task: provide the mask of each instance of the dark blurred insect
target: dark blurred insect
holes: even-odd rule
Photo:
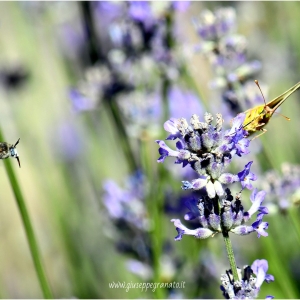
[[[29,72],[24,66],[20,65],[15,65],[10,66],[7,66],[0,69],[0,82],[2,86],[6,89],[10,91],[17,90],[21,89],[27,83],[30,76]]]
[[[20,167],[21,167],[20,164],[19,156],[17,152],[16,147],[18,145],[20,138],[19,138],[17,142],[13,145],[6,142],[0,142],[0,159],[5,159],[9,157],[14,157],[17,159],[19,166]]]

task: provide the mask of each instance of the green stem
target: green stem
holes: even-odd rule
[[[163,120],[169,120],[170,116],[169,102],[168,99],[168,92],[170,88],[170,81],[165,77],[163,80],[162,88],[161,95],[162,93],[163,109]]]
[[[29,246],[31,254],[40,284],[44,297],[44,298],[49,299],[53,298],[44,270],[42,265],[41,258],[33,229],[26,205],[19,185],[10,160],[6,160],[4,163],[7,174],[14,194],[21,217],[24,227]],[[5,140],[2,133],[0,128],[0,140],[3,141]]]
[[[151,187],[147,196],[146,200],[147,206],[152,222],[152,227],[150,233],[151,245],[152,251],[153,271],[153,282],[161,282],[161,262],[160,260],[162,252],[163,234],[162,227],[163,229],[162,218],[163,204],[164,202],[163,185],[161,173],[157,176],[157,169],[153,167],[153,155],[152,148],[153,140],[149,138],[146,131],[143,135],[144,139],[141,142],[142,165],[143,169]],[[164,289],[155,289],[155,298],[160,299],[166,298],[165,291]],[[158,182],[157,177],[161,179]]]
[[[116,131],[120,140],[120,142],[123,148],[125,154],[129,163],[130,168],[131,172],[135,172],[138,168],[138,164],[136,161],[134,153],[131,145],[130,142],[128,134],[127,134],[125,125],[122,119],[122,116],[117,104],[114,100],[110,100],[109,102],[108,100],[107,106],[110,111],[112,117],[115,124]]]
[[[281,233],[271,239],[267,237],[262,240],[264,252],[269,254],[268,261],[269,265],[272,266],[273,274],[280,274],[280,280],[276,281],[286,299],[297,299],[297,288],[294,284],[292,280],[290,280],[291,276],[290,272],[287,269],[282,257],[281,253],[275,250],[278,245],[274,245],[274,240],[281,239]]]
[[[297,208],[293,208],[288,210],[288,214],[289,218],[288,219],[291,223],[291,227],[292,227],[297,237],[298,243],[300,246],[300,235],[299,220],[298,215],[299,217],[299,209]]]
[[[238,275],[237,268],[234,255],[232,246],[231,241],[229,237],[229,235],[227,231],[223,230],[222,229],[222,233],[224,240],[226,248],[229,261],[233,276],[235,282],[237,282],[240,280]]]

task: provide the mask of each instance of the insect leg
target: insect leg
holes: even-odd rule
[[[259,137],[260,136],[261,136],[267,132],[267,130],[263,128],[259,130],[263,132],[259,134],[250,140],[252,141]]]

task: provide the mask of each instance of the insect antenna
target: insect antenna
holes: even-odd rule
[[[18,162],[20,169],[21,167],[20,160],[18,155],[16,156],[15,156]],[[19,138],[16,143],[15,143],[13,147],[15,148],[18,144],[20,140],[20,138]]]
[[[13,147],[15,148],[18,144],[20,140],[20,138],[19,138],[16,143],[15,143]]]
[[[258,80],[254,80],[255,83],[258,87],[260,91],[264,101],[265,105],[266,108],[267,106],[264,95],[263,94],[260,86],[258,82]]]
[[[266,103],[265,99],[260,86],[257,79],[256,81],[255,79],[255,83],[258,87],[260,91],[264,101],[265,105],[265,110],[267,110],[273,114],[274,113],[275,113],[283,117],[288,121],[292,120],[288,117],[282,114],[275,111],[277,108],[277,107],[274,109],[269,108],[267,104]]]

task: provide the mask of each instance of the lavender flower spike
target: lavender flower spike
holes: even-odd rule
[[[260,260],[255,260],[251,267],[245,265],[243,277],[239,268],[239,281],[237,282],[233,281],[232,270],[226,271],[226,274],[221,274],[221,289],[223,292],[223,296],[227,299],[252,299],[257,298],[262,284],[265,280],[268,284],[275,279],[272,275],[266,274],[268,267],[268,262],[264,259]],[[265,299],[272,299],[274,296],[269,296]],[[256,277],[253,276],[255,273]]]
[[[225,173],[225,169],[232,159],[235,154],[241,156],[248,153],[247,148],[249,144],[245,138],[245,132],[242,126],[245,115],[240,113],[233,121],[233,126],[231,130],[224,132],[222,130],[223,120],[221,114],[216,114],[216,125],[213,124],[213,116],[207,112],[204,116],[204,122],[200,122],[198,115],[193,115],[190,120],[190,126],[185,118],[171,119],[165,123],[164,128],[172,134],[166,139],[179,139],[176,144],[177,151],[171,149],[162,141],[156,141],[160,146],[159,150],[160,156],[157,162],[163,162],[167,156],[173,156],[177,158],[176,163],[182,163],[183,167],[189,164],[199,175],[199,179],[195,179],[192,183],[184,182],[183,189],[192,189],[197,190],[205,186],[208,195],[211,199],[217,196],[224,196],[224,190],[223,185],[235,182],[241,180],[253,180],[249,173],[249,166],[243,173],[242,178],[229,173]]]

